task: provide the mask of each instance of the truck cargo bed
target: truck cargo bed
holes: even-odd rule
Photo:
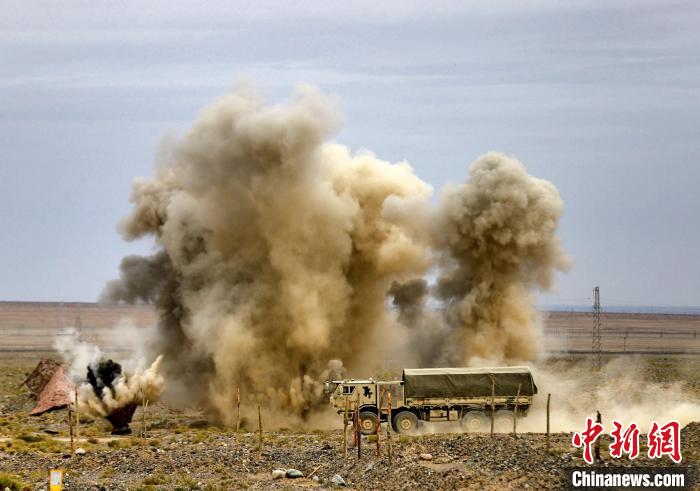
[[[532,375],[528,367],[499,367],[497,368],[448,368],[404,369],[403,374],[404,389],[406,400],[431,399],[465,399],[491,397],[493,389],[497,398],[509,397],[514,398],[520,388],[520,396],[531,396],[538,393]]]

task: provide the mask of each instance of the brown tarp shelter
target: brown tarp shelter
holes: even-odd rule
[[[537,390],[531,373],[528,367],[495,367],[493,368],[446,368],[404,369],[403,374],[405,397],[425,398],[460,397],[488,397],[492,395],[492,379],[495,383],[495,396],[516,396],[520,384],[520,395],[529,396],[536,394]]]
[[[66,374],[61,364],[51,359],[42,359],[35,369],[23,383],[22,385],[26,385],[35,397],[37,401],[36,405],[29,414],[33,415],[38,415],[50,410],[63,407],[74,401],[74,386]]]
[[[27,387],[36,398],[39,394],[50,380],[57,368],[61,366],[60,363],[52,359],[41,359],[33,371],[21,385],[26,385]]]

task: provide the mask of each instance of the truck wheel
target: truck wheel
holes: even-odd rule
[[[376,433],[379,422],[378,416],[374,413],[370,411],[364,411],[359,414],[360,424],[360,432],[364,435],[371,435]]]
[[[513,428],[513,422],[515,418],[514,411],[502,409],[495,412],[494,427],[495,431],[505,433],[512,432]]]
[[[403,434],[414,434],[418,432],[419,425],[419,421],[416,415],[409,411],[400,411],[394,418],[394,427],[398,433]]]
[[[465,413],[460,420],[460,425],[463,431],[468,432],[486,432],[490,431],[490,419],[485,415],[483,411],[470,411]]]

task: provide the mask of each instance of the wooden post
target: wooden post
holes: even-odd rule
[[[521,384],[519,384],[516,398],[515,403],[514,411],[513,430],[513,434],[517,439],[517,419],[518,417],[519,399],[521,391]]]
[[[240,395],[240,387],[237,387],[236,396],[237,407],[236,428],[236,433],[240,432],[239,431],[240,425],[240,404],[241,400]]]
[[[72,403],[69,403],[67,408],[68,412],[67,411],[69,427],[70,443],[70,453],[72,457],[75,453],[74,439],[73,424],[73,418]]]
[[[142,434],[144,446],[147,438],[147,409],[149,402],[145,397],[145,395],[142,390]]]
[[[141,400],[142,412],[142,423],[138,435],[141,440],[142,445],[145,445],[144,436],[144,420],[143,422],[144,417],[143,413],[145,404],[145,399],[143,389],[140,389]]]
[[[381,418],[383,401],[384,401],[385,390],[386,389],[382,388],[379,401],[378,408],[379,409],[378,414],[378,420],[376,430],[375,432],[376,436],[376,456],[379,457],[381,456]]]
[[[546,449],[548,452],[550,444],[549,438],[550,432],[550,407],[551,393],[548,393],[547,397],[546,412]]]
[[[392,407],[391,392],[389,391],[387,395],[387,407],[388,405],[387,412],[388,412],[387,417],[388,422],[387,423],[387,431],[388,451],[389,461],[391,464],[393,455],[392,440]]]
[[[352,420],[353,440],[353,444],[356,449],[358,442],[357,420],[356,405],[354,401],[353,401],[351,406],[352,410],[352,416],[351,414]]]
[[[493,374],[489,374],[492,383],[491,400],[491,417],[490,434],[492,437],[494,433],[495,419],[495,378]]]
[[[357,447],[357,453],[358,461],[361,457],[361,444],[362,436],[360,430],[359,406],[359,394],[358,396],[358,400],[355,405],[354,418],[355,435]]]
[[[258,405],[259,427],[259,440],[258,453],[258,457],[259,461],[262,457],[263,437],[263,429],[262,425],[261,408],[259,404]]]
[[[349,403],[349,399],[347,396],[345,399],[344,417],[343,420],[344,424],[343,433],[343,453],[344,459],[347,459],[348,453],[348,428],[349,418],[348,413]]]
[[[595,462],[599,462],[601,461],[600,452],[600,438],[597,438],[595,444]],[[601,424],[602,424],[602,418],[601,413],[597,410],[596,423]]]
[[[76,384],[75,389],[75,403],[76,425],[76,441],[79,446],[80,432],[79,408],[78,401],[78,388]]]

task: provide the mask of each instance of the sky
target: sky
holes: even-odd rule
[[[497,150],[518,157],[533,175],[550,180],[558,187],[566,207],[560,226],[562,242],[575,263],[570,273],[559,275],[556,291],[538,296],[539,304],[589,304],[594,286],[600,286],[602,305],[700,306],[700,194],[700,2],[588,1],[335,2],[329,1],[177,2],[3,1],[0,10],[0,300],[95,301],[107,281],[117,276],[119,261],[126,254],[152,252],[153,244],[146,240],[126,244],[117,233],[116,223],[130,211],[129,197],[132,178],[150,175],[159,141],[186,130],[199,110],[240,80],[253,81],[270,101],[285,101],[299,82],[314,85],[340,102],[345,124],[335,139],[355,150],[369,149],[385,160],[410,162],[419,176],[438,190],[447,183],[465,181],[469,164],[486,151]]]

